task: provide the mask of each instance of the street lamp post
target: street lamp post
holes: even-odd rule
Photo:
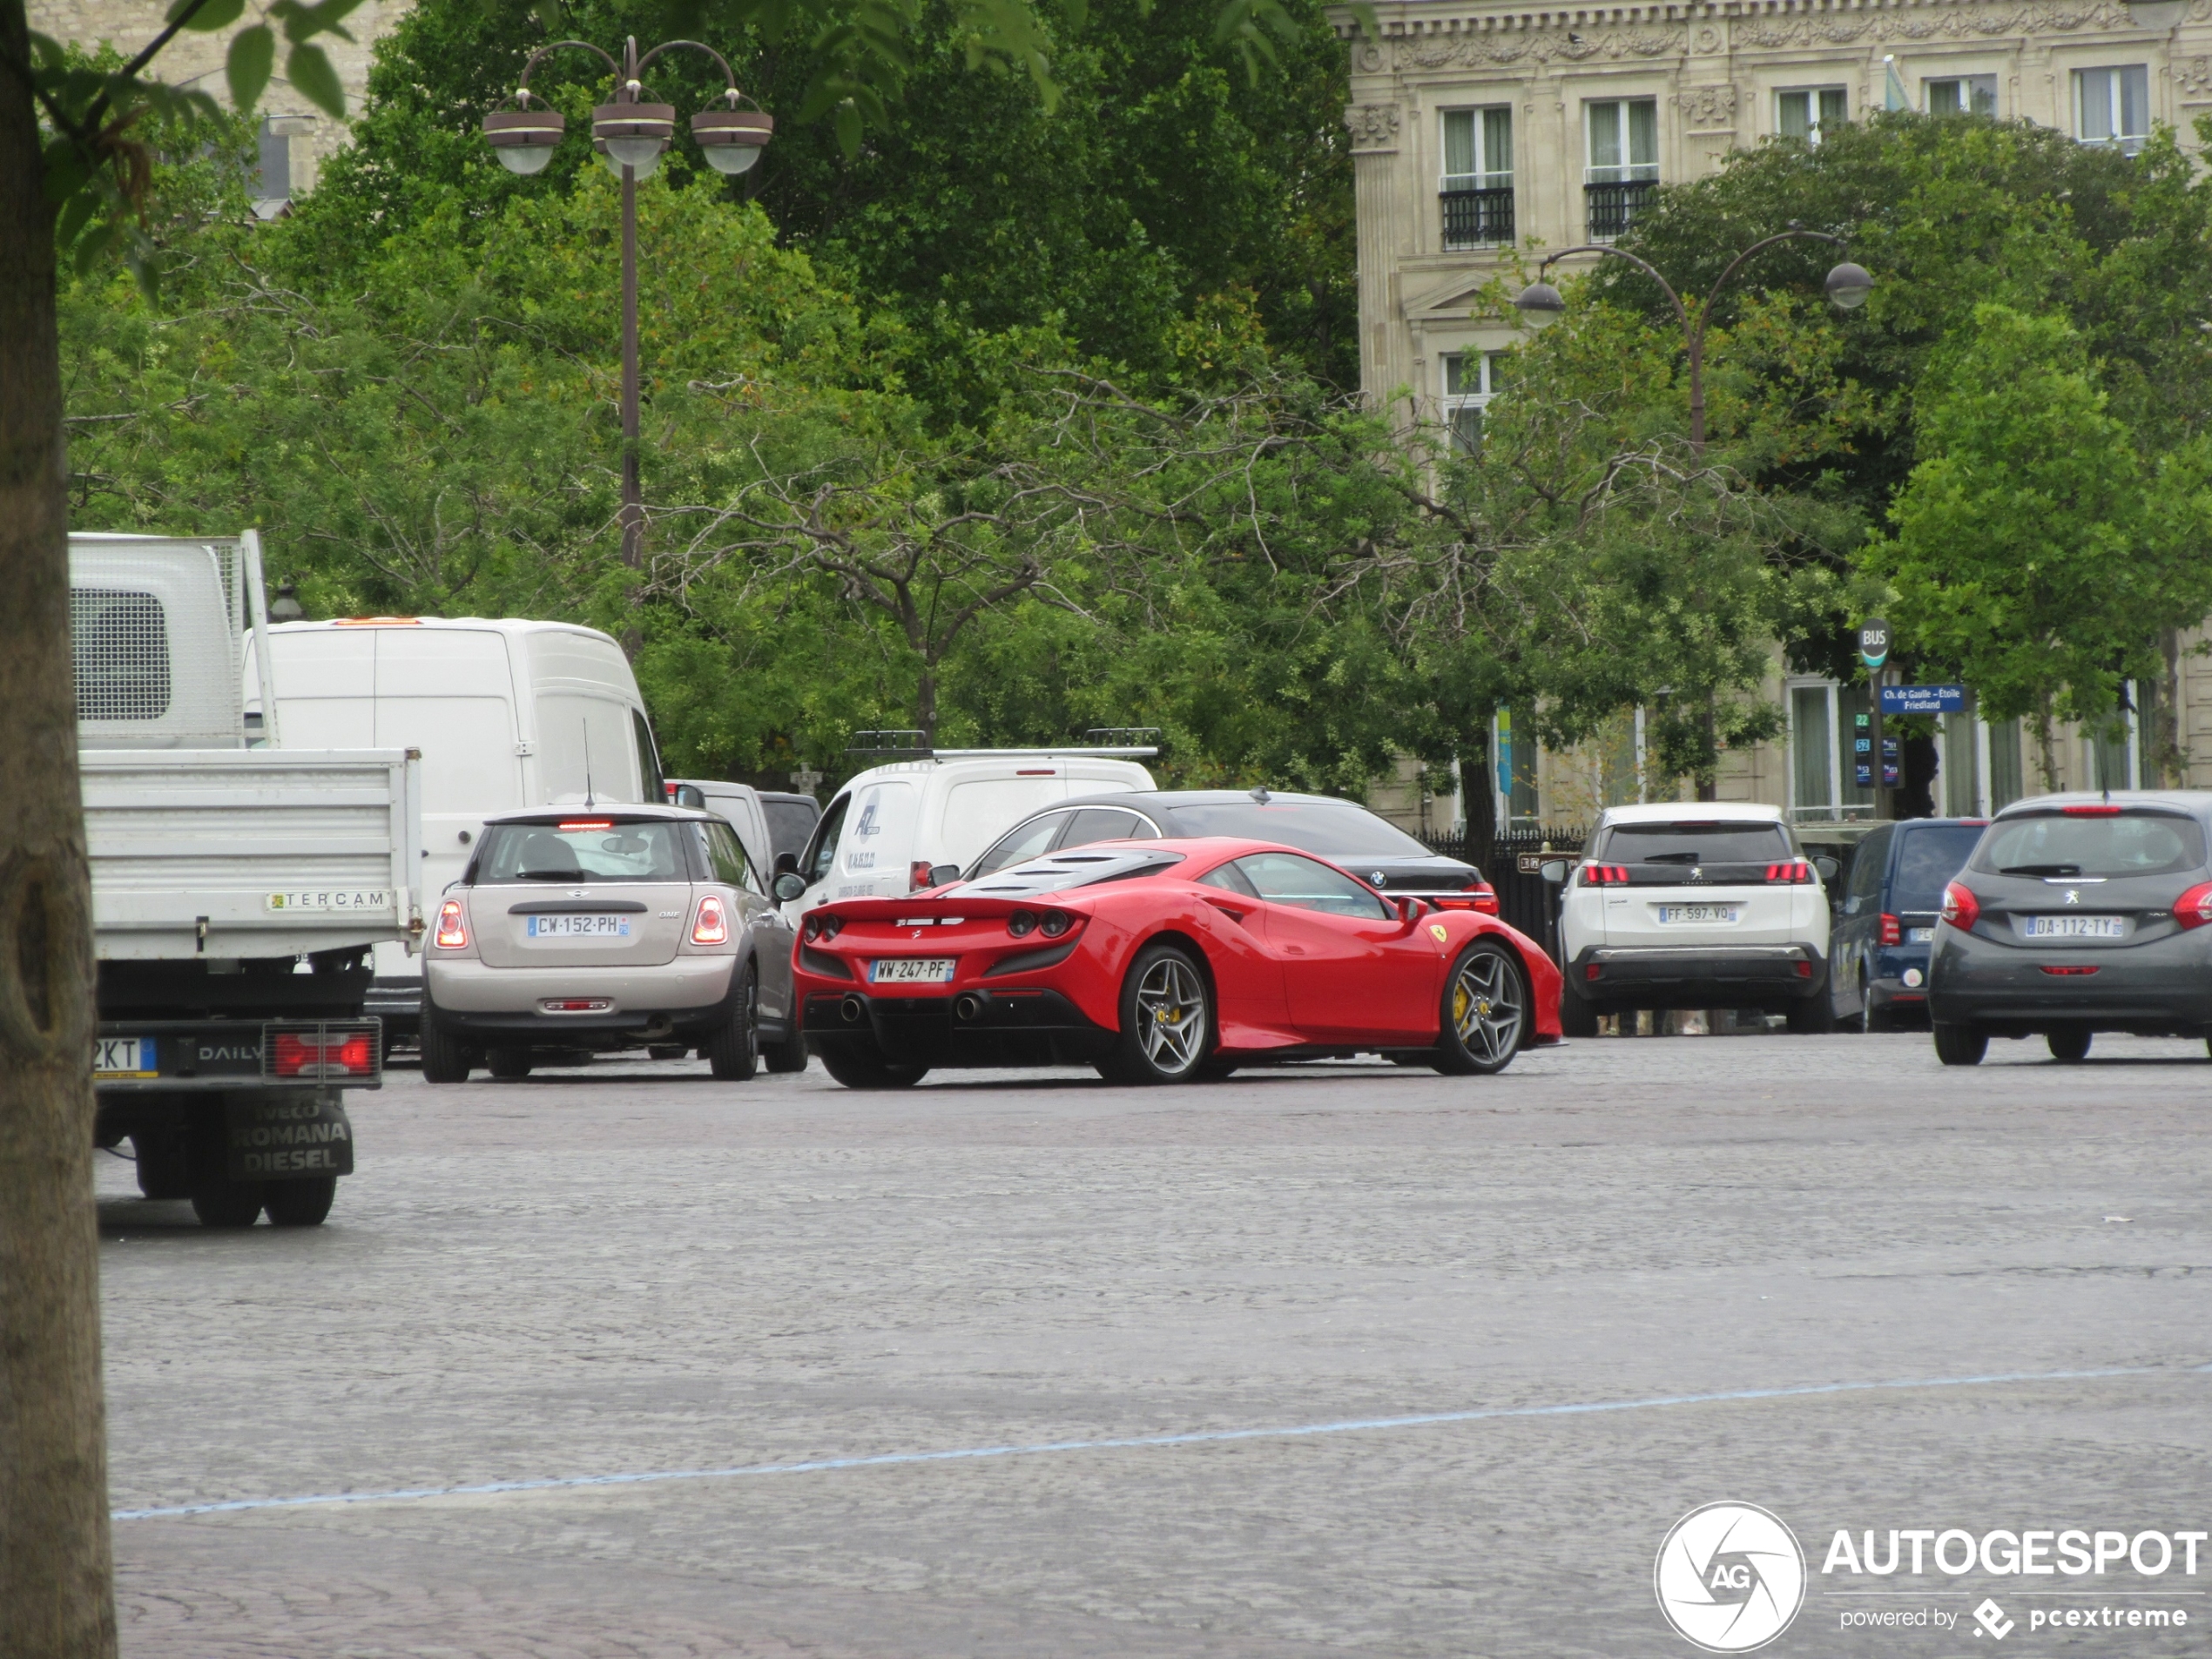
[[[1795,239],[1821,239],[1843,248],[1848,244],[1840,237],[1794,226],[1739,253],[1721,274],[1700,306],[1694,323],[1682,299],[1656,268],[1640,257],[1606,243],[1566,248],[1543,260],[1535,282],[1526,285],[1513,303],[1530,316],[1555,315],[1566,310],[1563,296],[1546,278],[1550,266],[1560,259],[1580,253],[1595,253],[1624,260],[1640,268],[1657,284],[1671,303],[1684,331],[1689,368],[1690,435],[1692,448],[1702,455],[1706,440],[1706,405],[1703,376],[1705,338],[1716,300],[1740,267],[1754,255],[1781,242]],[[1871,291],[1872,279],[1863,267],[1847,261],[1834,266],[1824,285],[1831,301],[1847,311],[1862,304]]]
[[[753,165],[773,132],[773,118],[762,111],[738,109],[743,95],[727,59],[710,47],[686,39],[663,43],[640,57],[636,38],[629,37],[621,64],[595,44],[577,41],[555,42],[532,53],[519,79],[514,111],[496,111],[485,117],[482,132],[500,160],[512,172],[526,176],[543,172],[564,134],[565,117],[542,101],[533,109],[528,79],[540,61],[554,51],[574,47],[598,57],[617,80],[614,101],[593,109],[594,149],[622,183],[622,414],[624,444],[621,557],[627,567],[641,566],[644,522],[638,454],[640,435],[636,206],[637,183],[654,172],[671,140],[677,116],[672,105],[643,101],[643,71],[664,52],[681,47],[711,57],[725,76],[727,108],[701,111],[691,119],[691,133],[710,165],[725,175],[742,174]]]
[[[1793,221],[1785,231],[1761,240],[1743,251],[1726,266],[1700,305],[1694,324],[1687,307],[1672,286],[1647,260],[1609,244],[1584,245],[1561,250],[1541,262],[1537,280],[1523,287],[1513,302],[1525,314],[1538,318],[1565,312],[1564,296],[1547,280],[1549,267],[1560,259],[1587,253],[1625,260],[1648,274],[1671,302],[1684,333],[1689,370],[1690,441],[1693,452],[1702,455],[1706,445],[1706,406],[1703,381],[1704,342],[1716,299],[1747,260],[1764,249],[1793,239],[1821,239],[1843,248],[1848,246],[1842,237],[1804,228]],[[1846,260],[1832,267],[1824,285],[1830,300],[1841,309],[1851,310],[1864,303],[1872,288],[1872,278],[1862,266]],[[1713,711],[1709,702],[1705,717],[1708,746],[1716,746]],[[1716,797],[1716,786],[1710,782],[1700,786],[1699,799],[1710,800]],[[1881,782],[1878,740],[1876,782]]]

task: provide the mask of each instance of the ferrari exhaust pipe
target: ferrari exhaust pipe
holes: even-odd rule
[[[858,995],[846,996],[840,1005],[841,1018],[848,1024],[858,1024],[862,1022],[866,1015],[865,1005]]]
[[[982,1010],[981,999],[973,992],[962,994],[954,999],[953,1007],[955,1018],[961,1022],[972,1022],[979,1017]]]

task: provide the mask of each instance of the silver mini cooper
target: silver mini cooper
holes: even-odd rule
[[[807,1055],[792,1003],[792,934],[729,825],[716,815],[680,807],[628,806],[532,811],[489,821],[464,876],[443,894],[427,945],[421,1049],[426,1081],[462,1082],[477,1064],[498,1077],[522,1077],[551,1053],[644,1048],[658,1059],[697,1050],[720,1079],[748,1079],[764,1057],[770,1071],[803,1070]]]

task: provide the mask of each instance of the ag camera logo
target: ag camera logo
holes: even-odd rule
[[[1752,1505],[1717,1501],[1695,1509],[1673,1525],[1660,1547],[1655,1567],[1655,1589],[1661,1612],[1677,1634],[1703,1651],[1723,1654],[1746,1653],[1770,1642],[1787,1629],[1804,1602],[1806,1568],[1802,1549],[1788,1527],[1771,1513]]]

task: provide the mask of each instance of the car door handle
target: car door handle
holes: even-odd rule
[[[1303,955],[1306,954],[1305,949],[1303,946],[1296,944],[1286,944],[1282,948],[1286,954],[1298,955]]]

